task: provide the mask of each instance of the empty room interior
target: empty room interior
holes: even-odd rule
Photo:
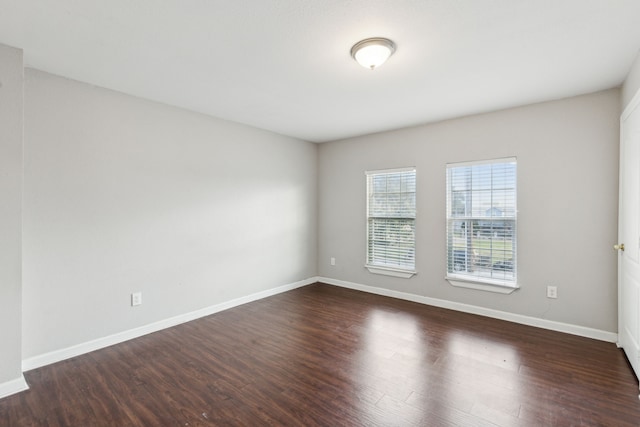
[[[636,0],[438,0],[418,1],[204,0],[75,1],[0,0],[0,426],[290,425],[295,426],[640,426],[640,100],[640,3]]]

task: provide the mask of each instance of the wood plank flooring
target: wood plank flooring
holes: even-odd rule
[[[231,309],[208,317],[25,373],[31,390],[0,400],[0,426],[471,426],[640,426],[638,383],[621,351],[612,344],[320,284],[316,284]]]

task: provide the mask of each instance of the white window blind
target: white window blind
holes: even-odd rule
[[[415,228],[416,206],[416,172],[414,168],[367,172],[367,266],[411,271],[415,269]]]
[[[517,206],[516,187],[517,163],[515,158],[509,158],[478,162],[447,164],[447,278],[494,283],[507,286],[516,286],[516,253],[517,243],[516,228]]]

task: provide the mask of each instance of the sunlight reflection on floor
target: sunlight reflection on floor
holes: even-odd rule
[[[370,403],[361,404],[361,411],[366,414],[365,419],[376,425],[419,425],[423,415],[422,411],[407,405],[405,401],[413,391],[421,387],[429,373],[429,367],[422,362],[422,356],[426,353],[420,325],[415,317],[410,314],[375,309],[370,312],[361,332],[362,341],[358,357],[354,359],[353,366],[360,373],[359,377],[363,387],[377,391],[379,397],[375,403],[373,412]]]
[[[447,421],[457,419],[463,414],[475,414],[481,418],[495,418],[497,413],[491,408],[500,407],[500,415],[507,417],[518,417],[522,389],[519,374],[520,359],[516,349],[511,345],[491,340],[465,332],[452,332],[446,335],[447,343],[430,344],[429,326],[420,318],[411,314],[378,309],[374,309],[369,314],[360,331],[360,347],[353,360],[352,371],[357,372],[361,387],[369,391],[367,401],[360,401],[363,420],[381,425],[420,425],[426,415]]]

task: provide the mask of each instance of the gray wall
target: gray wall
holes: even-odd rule
[[[620,101],[619,90],[615,89],[593,94],[340,141],[322,144],[319,151],[319,274],[323,277],[466,304],[611,332],[617,331],[617,254],[611,249],[617,236],[618,152]],[[497,158],[516,155],[518,162],[518,272],[521,289],[508,295],[452,287],[445,279],[445,165],[450,162]],[[371,274],[365,268],[365,170],[417,166],[416,266],[418,274],[409,280]],[[546,299],[546,285],[558,286],[558,300]],[[336,266],[330,266],[330,257],[336,257]]]
[[[23,73],[22,50],[0,45],[0,219],[0,385],[5,382],[22,378],[21,361],[21,244],[22,168],[23,114]]]
[[[629,103],[633,97],[640,88],[640,52],[639,52],[632,66],[622,87],[622,108],[624,109]]]
[[[24,300],[23,355],[26,359],[237,298],[316,276],[317,145],[162,105],[27,68],[25,88],[24,207]],[[143,292],[143,305],[130,307],[130,292]],[[10,248],[13,254],[20,243],[15,241]],[[14,211],[10,226],[17,224]]]

